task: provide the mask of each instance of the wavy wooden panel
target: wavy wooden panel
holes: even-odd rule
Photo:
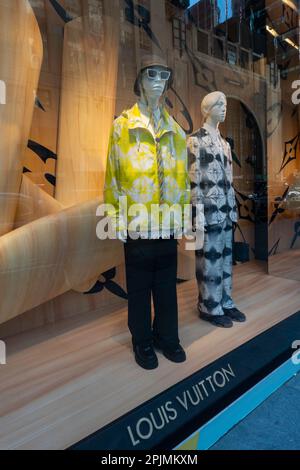
[[[37,19],[43,41],[44,50],[43,59],[37,93],[40,105],[35,107],[29,139],[43,146],[40,152],[36,152],[31,147],[26,149],[24,166],[30,170],[27,176],[49,194],[54,195],[56,167],[57,138],[59,111],[63,42],[63,32],[64,24],[54,9],[49,0],[29,0]]]
[[[63,209],[62,205],[36,184],[33,183],[31,179],[27,174],[23,174],[19,197],[19,202],[17,208],[15,219],[14,228],[18,228],[45,216],[59,212]]]
[[[0,325],[0,335],[1,339],[5,339],[9,337],[25,331],[29,332],[42,326],[45,331],[49,328],[53,328],[59,322],[74,319],[74,321],[88,321],[91,317],[91,312],[97,312],[97,316],[110,316],[114,309],[121,307],[126,308],[127,304],[127,300],[110,292],[106,286],[99,292],[88,295],[84,295],[73,290],[69,291],[46,302]],[[124,265],[117,267],[112,282],[120,287],[121,289],[126,290],[126,282],[125,278]],[[103,281],[103,276],[100,276],[100,280]]]
[[[1,261],[0,272],[0,324],[67,291],[80,286],[87,281],[97,278],[102,273],[124,261],[122,242],[115,240],[98,240],[96,233],[96,226],[100,219],[96,217],[96,210],[101,200],[96,199],[36,220],[2,236],[0,240],[0,257]]]
[[[18,200],[19,187],[21,182],[23,167],[24,156],[29,135],[32,118],[36,91],[40,71],[42,56],[42,42],[37,22],[28,0],[0,0],[0,19],[1,23],[0,32],[0,76],[6,87],[6,104],[0,105],[1,138],[0,145],[0,235],[9,232],[12,228]]]
[[[108,2],[104,1],[104,10],[98,16],[97,20],[101,28],[97,29],[93,28],[95,21],[95,15],[76,19],[66,24],[65,29],[62,80],[57,172],[57,177],[55,197],[65,206],[69,206],[101,196],[104,182],[107,149],[110,129],[114,116],[118,66],[119,24],[119,13],[113,8],[119,4],[118,0]]]

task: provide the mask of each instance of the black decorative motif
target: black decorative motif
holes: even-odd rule
[[[48,173],[45,174],[45,179],[52,185],[55,187],[56,185],[56,178],[55,176]]]
[[[226,192],[227,190],[228,192],[231,186],[231,183],[229,181],[225,180],[221,180],[219,182],[218,180],[217,186],[221,189],[222,189]]]
[[[35,98],[35,106],[45,112],[46,112],[46,111],[43,105],[37,96]]]
[[[210,68],[203,62],[197,57],[195,55],[191,49],[186,46],[187,55],[191,62],[193,70],[195,83],[198,86],[202,88],[209,93],[219,88],[217,86],[216,79],[215,70]]]
[[[31,173],[31,169],[30,171],[27,167],[23,167],[23,174],[28,173],[28,172]]]
[[[207,300],[205,299],[204,298],[203,303],[207,310],[210,311],[216,308],[219,304],[218,302],[214,301],[214,299],[212,298],[208,298]]]
[[[296,241],[300,236],[300,221],[297,221],[294,225],[294,232],[295,232],[292,240],[290,248],[292,249],[293,248],[295,243],[296,243]]]
[[[57,0],[50,0],[50,2],[56,12],[62,20],[66,23],[67,23],[73,20],[74,19],[60,4]]]
[[[217,224],[215,225],[208,225],[206,229],[207,233],[211,234],[215,233],[216,234],[221,234],[222,230],[223,230],[221,225]]]
[[[300,133],[298,133],[295,137],[290,140],[285,142],[285,148],[283,157],[281,165],[279,172],[280,172],[292,161],[296,159],[297,155],[297,151],[299,143],[300,137]]]
[[[253,223],[255,223],[254,207],[254,201],[247,196],[243,194],[236,190],[235,191],[235,192],[238,197],[236,197],[237,207],[238,209],[239,219],[242,219],[247,220]],[[249,202],[251,207],[248,206]]]
[[[104,282],[97,280],[95,284],[89,291],[83,293],[86,294],[93,294],[101,292],[104,288],[105,288],[115,295],[125,299],[127,299],[127,294],[118,284],[111,280],[115,277],[116,273],[116,268],[113,268],[103,273],[102,274],[105,280]]]
[[[205,210],[205,215],[216,213],[218,212],[218,206],[212,203],[211,202],[209,206],[209,201],[206,206],[205,204],[204,212]]]
[[[160,50],[161,48],[158,40],[151,29],[150,25],[151,19],[151,15],[149,10],[142,5],[138,4],[136,6],[132,0],[124,0],[127,6],[125,9],[125,16],[127,21],[136,26],[143,29],[148,36]],[[137,12],[139,16],[136,16],[136,12]]]
[[[45,163],[46,163],[48,159],[52,159],[57,160],[57,155],[53,152],[44,146],[32,140],[29,140],[27,145],[29,149],[30,149],[39,156],[41,160]]]
[[[228,273],[224,271],[223,274],[223,280],[225,280],[232,277],[232,274],[230,273]]]
[[[225,247],[223,251],[223,257],[226,257],[232,254],[232,249],[228,248],[230,247]]]
[[[269,251],[268,254],[268,256],[272,256],[276,254],[277,252],[278,247],[280,242],[280,237],[277,241]]]
[[[203,280],[207,285],[216,286],[221,285],[222,281],[222,280],[221,276],[217,276],[211,275],[207,274],[209,275],[203,276]]]
[[[210,166],[208,165],[211,164],[214,160],[214,155],[210,153],[203,149],[203,150],[201,149],[199,157],[200,163],[199,163],[201,168],[206,169]]]
[[[208,178],[204,176],[202,180],[200,182],[200,188],[203,192],[205,194],[211,189],[215,186],[215,183]]]
[[[280,205],[284,200],[289,190],[289,185],[284,192],[283,195],[276,198],[276,203],[274,204],[275,208],[268,225],[270,226],[274,221],[278,215],[284,212],[285,210],[284,208],[280,207]]]
[[[204,252],[204,255],[207,260],[211,261],[211,263],[216,263],[222,256],[221,252],[220,254],[214,247],[208,251]]]
[[[225,213],[225,214],[230,212],[231,208],[231,206],[227,204],[222,205],[219,209],[221,212]]]

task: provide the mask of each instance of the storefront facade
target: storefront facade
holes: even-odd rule
[[[219,129],[230,145],[233,158],[233,177],[238,213],[238,227],[235,231],[235,241],[240,242],[235,261],[241,273],[244,268],[254,274],[263,272],[277,279],[300,281],[300,81],[299,2],[295,0],[261,0],[257,1],[203,0],[196,1],[144,0],[0,0],[0,13],[4,26],[0,34],[0,48],[3,61],[0,67],[0,114],[4,131],[0,142],[2,174],[0,180],[0,251],[2,255],[0,290],[0,337],[5,339],[99,309],[106,316],[112,305],[124,305],[126,293],[122,244],[113,240],[99,241],[96,235],[97,208],[103,199],[108,144],[112,122],[123,110],[131,108],[136,100],[133,87],[143,53],[163,54],[174,74],[174,80],[167,96],[167,110],[189,137],[203,124],[199,105],[206,94],[218,90],[227,96],[227,118]],[[186,252],[181,245],[179,254],[178,281],[192,281],[195,276],[194,253]],[[290,313],[296,312],[294,303]]]

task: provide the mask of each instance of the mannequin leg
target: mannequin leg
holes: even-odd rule
[[[129,239],[124,245],[126,272],[126,278],[128,298],[128,326],[132,336],[132,342],[136,345],[144,345],[152,343],[151,320],[151,288],[153,279],[154,267],[153,249],[151,246],[151,240],[133,240]]]
[[[155,259],[155,270],[152,290],[155,315],[153,323],[153,333],[155,337],[159,339],[160,343],[166,346],[171,345],[175,345],[179,343],[178,332],[178,318],[177,295],[176,287],[177,267],[177,239],[160,239],[154,241],[156,246]]]
[[[224,313],[222,309],[223,285],[223,253],[225,245],[225,237],[224,224],[209,225],[205,232],[203,249],[196,251],[196,274],[199,296],[198,305],[201,312],[211,315],[223,315]]]
[[[224,231],[225,233],[225,248],[223,254],[223,286],[222,307],[229,309],[231,308],[235,308],[235,304],[232,298],[232,248],[233,226],[231,221],[228,217]]]

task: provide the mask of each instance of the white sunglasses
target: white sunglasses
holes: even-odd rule
[[[156,69],[148,68],[146,70],[146,74],[149,79],[152,80],[153,80],[159,77],[161,79],[159,80],[165,81],[169,80],[170,76],[171,76],[171,72],[167,70],[162,70],[160,71]]]

